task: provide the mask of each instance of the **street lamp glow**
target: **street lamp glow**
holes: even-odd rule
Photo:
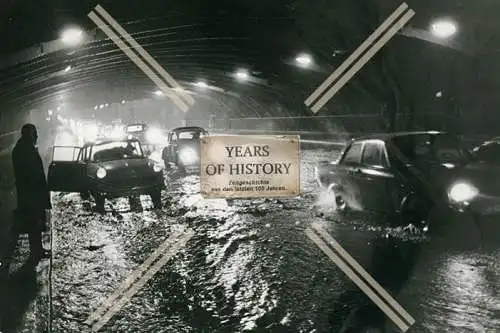
[[[163,94],[164,93],[160,90],[157,90],[153,93],[157,96],[162,96]]]
[[[458,29],[456,24],[450,20],[439,20],[432,23],[431,27],[431,31],[433,35],[439,38],[448,38],[456,34],[456,33]]]
[[[249,76],[248,72],[244,70],[238,70],[235,75],[238,80],[243,81],[244,81],[248,80]]]
[[[75,46],[79,44],[83,39],[83,32],[81,29],[77,28],[68,28],[63,31],[61,35],[61,39],[63,43],[69,46]]]
[[[200,88],[204,88],[203,89],[208,87],[207,83],[202,81],[197,81],[195,85]]]
[[[100,104],[99,107],[99,109],[103,109],[104,108],[104,104]]]
[[[123,100],[122,99],[121,104],[125,104],[125,100]]]
[[[295,59],[297,64],[302,67],[309,67],[312,63],[312,57],[308,54],[299,54]]]

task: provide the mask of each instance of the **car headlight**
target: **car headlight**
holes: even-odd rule
[[[183,148],[179,153],[179,157],[180,161],[184,164],[191,164],[197,162],[198,158],[198,154],[197,153],[194,149],[190,148]]]
[[[153,166],[154,173],[155,172],[160,172],[162,169],[159,165],[155,163]]]
[[[100,167],[101,168],[98,168],[96,173],[97,177],[101,179],[106,177],[107,173],[107,172],[104,168]]]
[[[467,202],[471,200],[476,197],[479,193],[478,189],[471,185],[463,182],[461,182],[453,185],[450,189],[448,193],[450,199],[454,202],[459,203],[463,202]]]

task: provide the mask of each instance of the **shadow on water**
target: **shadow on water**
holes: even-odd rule
[[[19,268],[8,276],[5,272],[2,277],[1,305],[2,309],[2,320],[4,332],[17,332],[17,330],[22,324],[29,307],[32,302],[36,297],[40,289],[40,287],[37,282],[36,263],[29,259]]]
[[[421,242],[407,241],[403,242],[399,239],[392,237],[386,238],[378,238],[372,243],[373,250],[369,266],[367,270],[376,281],[393,297],[398,294],[403,289],[410,279],[416,264],[423,245]],[[356,286],[353,283],[341,296],[334,306],[331,315],[332,332],[340,333],[363,332],[368,328],[375,328],[384,331],[387,319],[386,315],[377,307],[375,303]],[[340,313],[342,318],[347,318],[343,324],[343,328],[339,328],[338,320]]]

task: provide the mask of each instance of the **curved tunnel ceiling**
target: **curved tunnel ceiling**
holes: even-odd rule
[[[279,100],[286,92],[282,78],[276,79],[287,66],[283,61],[283,56],[290,57],[294,54],[282,54],[282,47],[266,48],[283,34],[290,34],[286,31],[287,17],[277,20],[273,17],[268,20],[274,30],[274,34],[269,34],[268,38],[260,38],[257,48],[248,31],[228,30],[227,23],[222,19],[218,21],[208,16],[199,18],[193,23],[186,23],[186,17],[181,17],[165,22],[164,18],[150,18],[138,21],[119,22],[182,86],[196,94],[220,94],[239,99],[244,98],[250,90],[253,97],[265,101]],[[72,50],[67,48],[46,54],[31,60],[3,70],[0,86],[0,99],[5,103],[17,106],[31,107],[41,104],[57,104],[60,98],[69,100],[83,108],[88,108],[100,103],[135,99],[149,97],[156,88],[154,83],[109,39],[102,32],[94,36],[90,34],[85,44],[76,47]],[[267,18],[248,18],[243,26],[257,34],[266,29],[262,23]],[[236,82],[233,76],[235,71],[240,68],[248,69],[251,76],[250,80],[243,84]],[[216,88],[202,91],[193,85],[199,79]]]
[[[210,95],[199,91],[192,83],[202,79],[226,92],[223,96],[262,107],[276,103],[286,105],[291,114],[305,114],[303,100],[369,33],[379,21],[369,19],[372,14],[362,5],[344,1],[333,4],[322,0],[314,7],[306,0],[261,1],[257,7],[254,1],[225,1],[215,5],[209,1],[152,1],[131,3],[124,7],[123,2],[109,1],[99,2],[175,79],[192,92]],[[0,85],[0,100],[5,106],[26,107],[56,104],[63,98],[82,108],[91,108],[96,104],[148,98],[156,88],[153,82],[113,43],[97,30],[86,15],[98,2],[85,6],[79,5],[69,17],[89,31],[89,41],[73,50],[65,49],[39,56],[32,60],[1,70]],[[395,76],[415,94],[426,95],[446,82],[449,68],[442,62],[443,52],[440,48],[399,36],[388,47],[395,60]],[[385,82],[379,82],[380,70],[376,65],[369,65],[335,98],[348,100],[353,104],[363,99],[383,101],[387,98]],[[299,51],[311,51],[319,64],[315,71],[300,71],[289,63]],[[414,21],[423,28],[435,12],[424,5],[424,1],[412,1],[408,4],[420,14]],[[243,84],[237,83],[231,75],[239,68],[248,68],[254,80]],[[450,1],[435,8],[465,15],[465,6],[457,8]],[[379,7],[379,17],[384,17],[400,3],[395,1]],[[426,79],[422,67],[428,67],[433,74],[433,83],[422,84]],[[468,73],[461,73],[462,81],[469,82]],[[495,45],[491,37],[485,45]],[[473,22],[472,18],[464,18],[464,22]]]

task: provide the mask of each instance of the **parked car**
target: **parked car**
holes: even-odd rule
[[[167,137],[167,146],[163,149],[162,156],[166,169],[170,169],[172,166],[176,166],[180,171],[189,173],[190,172],[198,172],[200,169],[200,138],[208,136],[209,134],[206,130],[200,127],[181,127],[171,130]]]
[[[105,199],[121,197],[129,197],[132,205],[137,195],[149,194],[156,209],[161,207],[161,191],[164,187],[162,168],[146,157],[143,152],[140,141],[132,140],[106,141],[86,144],[82,147],[57,146],[53,148],[53,158],[48,170],[48,183],[50,191],[71,192],[79,192],[85,198],[92,196],[95,200],[98,211],[103,212]]]
[[[460,212],[470,208],[479,194],[477,181],[485,175],[469,171],[474,170],[470,154],[455,136],[441,132],[428,131],[430,132],[409,132],[374,135],[355,139],[348,143],[338,159],[320,162],[315,169],[317,183],[331,194],[339,211],[343,212],[354,208],[382,213],[395,217],[390,219],[396,223],[412,223],[416,225],[427,219],[429,212],[434,205],[443,204]]]

